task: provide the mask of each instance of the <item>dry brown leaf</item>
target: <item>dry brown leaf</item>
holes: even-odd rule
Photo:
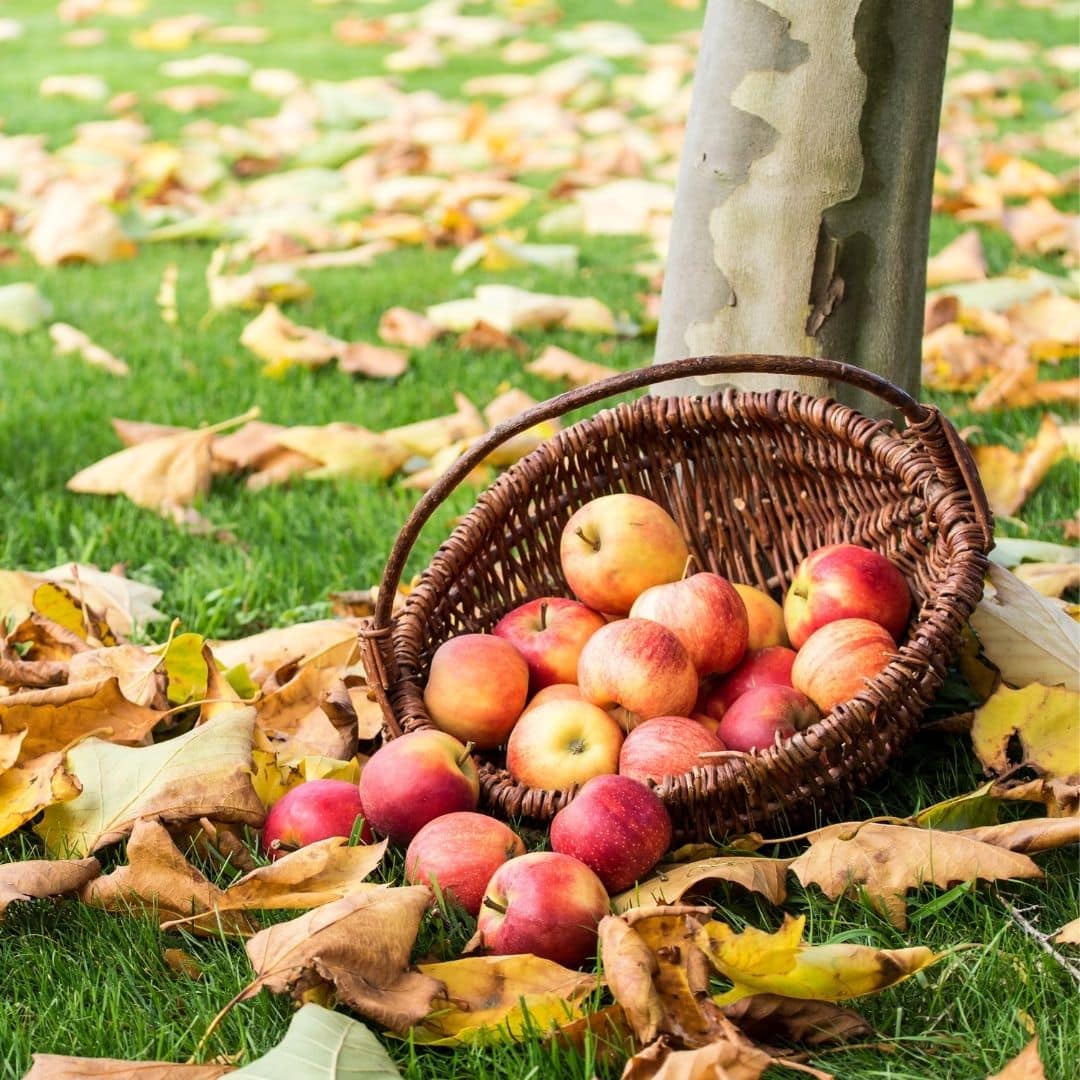
[[[1033,1038],[1018,1055],[1009,1061],[1001,1071],[988,1077],[987,1080],[1047,1080],[1038,1052],[1038,1038]]]
[[[117,436],[125,447],[130,447],[165,436],[178,434],[191,430],[183,427],[117,418],[112,418],[110,422]]]
[[[1078,216],[1059,211],[1045,196],[1037,196],[1022,206],[1006,209],[1003,214],[1003,227],[1021,251],[1043,253],[1076,250]]]
[[[732,856],[708,859],[659,867],[654,876],[619,895],[612,897],[614,910],[620,913],[636,907],[678,902],[689,894],[709,891],[719,882],[733,882],[748,890],[763,895],[773,904],[781,904],[787,896],[785,880],[790,860]]]
[[[322,479],[345,476],[369,480],[386,479],[399,469],[408,457],[408,451],[395,441],[383,435],[349,423],[336,422],[319,427],[295,427],[286,429],[279,437],[281,444],[319,462],[321,467],[304,474],[313,479]]]
[[[355,893],[290,921],[264,929],[247,943],[246,949],[256,977],[238,1000],[246,1000],[265,988],[278,993],[288,992],[298,1001],[306,991],[327,982],[334,983],[337,1001],[401,1034],[429,1013],[432,1000],[445,989],[437,980],[410,969],[409,959],[421,919],[433,896],[427,886],[408,886]]]
[[[222,471],[234,471],[259,468],[267,458],[282,450],[277,438],[286,427],[253,419],[229,435],[219,435],[212,441],[211,452],[216,468]]]
[[[1041,776],[1062,779],[1075,784],[1080,776],[1080,759],[1076,753],[1080,740],[1080,692],[1062,687],[1046,687],[1036,682],[1019,689],[1001,685],[975,713],[971,733],[973,749],[984,767],[1000,776],[1022,765],[1033,767]]]
[[[1021,452],[1017,453],[1004,446],[976,446],[972,450],[992,511],[1002,516],[1014,516],[1038,487],[1049,470],[1064,455],[1065,443],[1056,423],[1050,415],[1045,415],[1034,439],[1027,442]]]
[[[217,1064],[181,1064],[165,1062],[135,1062],[124,1060],[100,1058],[85,1058],[61,1055],[34,1053],[32,1057],[32,1067],[22,1080],[92,1080],[99,1077],[109,1080],[217,1080],[231,1071],[233,1066]]]
[[[218,106],[231,98],[230,94],[221,87],[210,84],[196,84],[192,83],[167,87],[155,93],[154,100],[174,112],[185,114]]]
[[[734,1025],[728,1024],[713,1041],[696,1049],[676,1050],[668,1039],[660,1039],[628,1060],[620,1080],[758,1080],[776,1060],[749,1040]],[[817,1073],[821,1078],[828,1074]]]
[[[1057,944],[1064,944],[1080,946],[1080,917],[1065,925],[1054,936],[1052,940]]]
[[[857,1012],[826,1001],[812,1001],[770,994],[758,994],[743,998],[723,1008],[723,1012],[744,1034],[760,1043],[794,1042],[814,1047],[834,1043],[847,1042],[873,1034],[872,1025]]]
[[[1043,877],[1040,868],[1025,855],[978,842],[961,833],[876,823],[845,823],[822,829],[811,838],[811,847],[789,865],[803,885],[817,884],[830,899],[864,890],[871,905],[901,930],[907,926],[905,893],[928,883],[943,887],[977,878],[988,880]]]
[[[994,798],[1012,801],[1023,801],[1043,804],[1048,814],[1053,817],[1068,817],[1080,813],[1080,782],[1050,778],[1041,778],[1034,780],[1018,782],[1007,778],[992,785],[991,793]]]
[[[41,689],[61,685],[68,680],[68,666],[66,662],[50,660],[28,661],[19,659],[16,654],[11,658],[0,654],[0,684],[12,690],[33,689]],[[0,653],[6,652],[6,643],[0,634]],[[0,746],[6,736],[0,735]],[[4,758],[0,752],[0,761]]]
[[[526,371],[539,377],[552,381],[565,380],[573,386],[581,386],[602,380],[618,373],[615,369],[587,361],[557,346],[548,345],[536,359],[526,366]]]
[[[202,967],[192,955],[179,948],[165,948],[162,954],[165,963],[171,970],[184,977],[193,981],[197,981],[201,979],[204,973]]]
[[[357,639],[350,638],[335,643],[318,653],[305,659],[294,671],[291,664],[287,665],[285,681],[256,702],[257,725],[262,731],[294,734],[305,718],[313,711],[321,708],[321,699],[340,679],[344,670],[357,659],[359,648]]]
[[[408,366],[408,355],[396,349],[382,347],[362,342],[348,344],[339,354],[338,365],[340,370],[349,374],[357,374],[375,378],[394,378],[404,373]]]
[[[457,349],[467,351],[487,352],[492,351],[512,353],[520,357],[527,356],[529,349],[525,341],[515,335],[506,332],[482,320],[458,336],[455,345]]]
[[[257,491],[271,485],[288,483],[295,477],[300,476],[319,467],[319,462],[301,453],[283,448],[279,448],[264,459],[257,470],[247,477],[245,485],[249,490]]]
[[[160,589],[129,578],[117,570],[106,572],[90,565],[71,563],[43,571],[39,577],[64,587],[83,603],[84,607],[100,613],[114,634],[124,635],[166,616],[152,606],[163,596]]]
[[[28,860],[0,865],[0,922],[10,902],[57,896],[77,891],[100,873],[100,864],[95,857],[64,860]]]
[[[66,323],[58,322],[50,325],[49,334],[57,354],[63,356],[75,354],[92,366],[98,367],[115,376],[126,377],[131,373],[127,364],[90,339],[85,333]]]
[[[980,236],[977,230],[971,229],[963,233],[928,260],[926,287],[930,289],[949,284],[986,279],[986,263]]]
[[[268,630],[244,638],[232,640],[217,640],[208,642],[214,656],[227,670],[243,665],[256,686],[262,686],[273,673],[291,665],[298,666],[342,642],[356,640],[360,623],[359,619],[324,619],[294,624],[290,626]]]
[[[1021,853],[1038,853],[1080,842],[1080,816],[1027,819],[960,830],[958,834],[979,842]]]
[[[7,733],[0,732],[0,774],[14,766],[17,762],[21,745],[26,733],[25,729]]]
[[[1038,379],[1038,370],[1033,362],[1021,367],[1012,367],[995,373],[968,406],[974,412],[981,412],[1004,407],[1018,408],[1052,404],[1056,402],[1074,403],[1080,396],[1080,379]]]
[[[378,328],[378,335],[386,344],[399,345],[411,348],[424,348],[431,344],[446,331],[422,314],[402,307],[391,307],[381,316]]]
[[[96,201],[88,188],[72,180],[61,180],[51,185],[38,205],[26,241],[26,246],[38,263],[44,266],[54,266],[71,262],[89,262],[98,264],[133,257],[136,246],[124,235],[117,216],[100,202]]]
[[[165,699],[166,674],[162,668],[163,661],[161,655],[150,652],[137,645],[126,644],[112,647],[89,650],[73,655],[69,663],[69,682],[73,684],[98,684],[112,677],[117,679],[120,693],[132,703],[146,708],[167,709],[168,705]]]

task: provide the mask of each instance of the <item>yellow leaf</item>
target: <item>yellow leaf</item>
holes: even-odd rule
[[[773,904],[781,904],[786,897],[785,879],[789,860],[734,856],[705,859],[693,862],[661,866],[657,874],[619,895],[612,897],[613,909],[620,913],[636,907],[676,903],[689,893],[706,892],[720,882],[733,882],[748,890],[763,895]]]
[[[171,639],[162,653],[161,661],[167,678],[167,698],[175,706],[206,696],[209,669],[204,650],[204,640],[201,635],[193,633],[183,633]]]
[[[1080,757],[1077,752],[1080,741],[1080,693],[1060,687],[1047,687],[1034,683],[1016,691],[1003,685],[976,711],[971,733],[975,752],[984,766],[1001,774],[1022,763],[1034,767],[1046,777],[1072,778],[1080,774]]]
[[[304,474],[311,479],[323,479],[344,476],[369,480],[385,479],[397,471],[410,455],[405,447],[392,438],[352,424],[337,422],[319,427],[296,427],[287,429],[279,435],[280,444],[319,462],[321,467]]]
[[[286,317],[274,303],[267,303],[260,314],[243,328],[240,338],[241,343],[269,364],[299,365],[311,368],[323,366],[343,351],[347,343],[321,331],[295,323]]]
[[[1039,562],[1021,563],[1013,569],[1014,575],[1041,595],[1052,598],[1059,597],[1067,590],[1074,590],[1080,587],[1080,562],[1067,563]]]
[[[384,431],[383,435],[400,443],[412,454],[430,458],[443,448],[455,442],[483,434],[487,427],[484,418],[468,398],[464,394],[456,393],[454,398],[457,408],[454,413],[416,422]]]
[[[1021,452],[1017,453],[1004,446],[975,446],[972,451],[993,513],[1005,516],[1014,516],[1040,484],[1048,471],[1063,456],[1065,444],[1056,423],[1049,415],[1045,415],[1034,439],[1027,442]]]
[[[288,757],[277,754],[263,735],[257,731],[253,759],[254,765],[253,786],[267,809],[292,788],[309,780],[322,779],[335,779],[358,784],[361,768],[356,758],[344,760],[318,755],[307,755],[300,757]]]
[[[993,781],[989,781],[973,792],[966,793],[938,803],[924,809],[911,817],[912,823],[923,828],[947,830],[958,830],[984,825],[995,824],[998,820],[999,799],[992,793]]]
[[[75,891],[100,873],[100,864],[96,858],[90,857],[76,860],[26,860],[0,865],[0,922],[10,902],[61,895]]]
[[[74,596],[65,588],[58,584],[47,582],[38,586],[33,595],[33,608],[40,614],[69,630],[88,643],[106,645],[116,645],[116,639],[105,620],[86,608],[85,604]]]
[[[124,233],[115,214],[93,196],[89,186],[70,180],[60,180],[51,184],[38,203],[30,230],[26,237],[26,247],[41,266],[56,266],[64,263],[87,262],[98,264],[132,257],[135,253],[135,245]]]
[[[0,772],[0,837],[6,836],[48,807],[74,799],[82,789],[76,777],[66,770],[62,753],[48,753]]]

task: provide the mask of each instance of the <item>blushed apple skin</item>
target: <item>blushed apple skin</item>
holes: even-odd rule
[[[350,837],[357,818],[366,817],[358,786],[347,781],[327,779],[305,781],[292,788],[270,807],[262,830],[261,843],[264,854],[274,860],[290,851],[329,837]],[[359,836],[364,843],[371,843],[374,838],[366,820]]]
[[[820,548],[809,554],[798,568],[784,599],[784,618],[788,636],[794,648],[800,649],[814,631],[830,622],[851,618],[864,618],[881,624],[897,642],[902,637],[910,615],[911,595],[906,580],[888,558],[871,549],[852,544],[835,544]]]
[[[753,689],[768,685],[791,686],[791,671],[797,655],[794,650],[781,646],[771,646],[763,649],[747,653],[743,660],[733,671],[709,685],[699,702],[699,710],[719,720],[741,695]]]
[[[438,884],[439,889],[475,918],[478,914],[485,889],[496,869],[510,859],[525,854],[525,846],[520,837],[504,823],[486,815],[472,812],[455,812],[438,817],[424,825],[410,842],[405,858],[405,875],[409,883]]]
[[[896,645],[890,633],[877,623],[867,619],[844,619],[828,623],[815,631],[799,650],[792,672],[792,685],[808,696],[823,713],[828,713],[838,705],[849,700],[864,689],[867,683],[883,671],[896,653]]]
[[[595,955],[597,947],[597,928],[600,921],[609,911],[610,899],[598,876],[580,860],[555,852],[535,852],[510,860],[496,870],[487,887],[478,918],[476,939],[486,952],[503,955],[531,953],[570,968],[578,967]],[[496,910],[492,904],[505,909],[505,913]]]
[[[630,609],[630,617],[650,619],[666,627],[676,635],[687,650],[699,676],[727,673],[738,664],[746,652],[749,633],[749,624],[746,605],[733,585],[720,575],[702,571],[676,582],[651,587],[639,595]]]
[[[425,824],[441,815],[457,811],[474,811],[479,801],[479,780],[475,765],[463,744],[449,734],[433,729],[423,729],[407,733],[386,743],[370,758],[361,771],[359,790],[368,821],[376,832],[389,837],[396,844],[407,845]]]
[[[576,682],[578,658],[585,643],[594,632],[605,624],[604,617],[579,602],[561,597],[542,597],[521,605],[504,615],[492,629],[492,634],[510,642],[527,663],[530,675],[529,693],[533,694],[550,685]]]
[[[432,658],[428,679],[424,692],[424,702],[433,723],[441,730],[464,742],[472,742],[479,749],[493,749],[503,744],[526,703],[529,686],[529,669],[525,658],[504,638],[486,634],[463,634],[449,639],[439,646]]]
[[[728,749],[748,752],[767,749],[779,738],[782,742],[820,719],[819,710],[806,695],[792,687],[776,685],[765,685],[748,691],[736,699],[720,720],[717,733]]]
[[[782,646],[786,647],[790,645],[785,626],[782,606],[767,593],[756,587],[748,584],[734,583],[733,586],[743,600],[748,616],[748,635],[747,652],[755,651],[772,646]]]
[[[713,759],[700,757],[702,753],[721,751],[726,748],[722,740],[697,721],[684,716],[664,716],[645,721],[628,734],[624,741],[619,761],[619,773],[642,783],[652,780],[658,783],[668,776],[682,775],[693,768],[715,763]]]
[[[695,667],[685,648],[674,633],[652,620],[628,618],[607,625],[596,632],[585,645],[578,665],[578,684],[585,699],[605,710],[620,705],[639,720],[662,715],[688,715],[696,701],[699,682]]]
[[[606,614],[625,615],[638,595],[650,586],[675,581],[682,577],[689,555],[685,540],[676,522],[660,505],[645,497],[626,493],[597,497],[579,508],[567,522],[560,539],[560,560],[564,575],[575,596],[588,607]]]
[[[555,851],[579,859],[595,872],[610,895],[621,892],[648,875],[671,845],[672,825],[668,811],[660,799],[649,787],[627,776],[597,776],[587,782],[573,800],[555,815],[550,828],[551,847]]]

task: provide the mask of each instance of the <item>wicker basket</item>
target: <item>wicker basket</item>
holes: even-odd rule
[[[805,553],[827,543],[850,541],[881,550],[904,572],[914,594],[914,618],[893,662],[863,692],[787,742],[760,754],[729,756],[658,785],[681,841],[797,824],[833,813],[880,774],[914,731],[958,647],[962,628],[980,597],[992,534],[990,514],[971,458],[949,420],[874,374],[832,361],[776,356],[702,357],[625,373],[556,397],[497,427],[480,440],[419,501],[397,538],[384,572],[377,607],[361,634],[369,680],[384,710],[386,738],[431,724],[421,696],[433,651],[452,635],[490,630],[502,614],[531,597],[570,594],[559,565],[559,534],[572,512],[592,497],[624,490],[646,495],[663,505],[680,524],[698,566],[764,588],[779,598]],[[847,383],[876,394],[905,418],[903,431],[827,399],[787,391],[739,392],[729,388],[708,397],[644,397],[602,412],[561,432],[499,476],[437,552],[399,614],[391,619],[391,603],[410,551],[425,521],[470,470],[503,441],[543,420],[625,391],[692,375],[749,371],[816,376]],[[482,803],[497,816],[546,822],[574,793],[530,789],[513,780],[497,754],[480,757]]]

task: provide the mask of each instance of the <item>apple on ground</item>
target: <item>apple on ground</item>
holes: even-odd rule
[[[828,623],[816,630],[800,648],[791,673],[793,686],[807,695],[824,714],[865,689],[867,683],[882,672],[896,654],[896,644],[888,631],[875,621],[853,618]]]
[[[609,894],[621,892],[646,876],[670,847],[673,827],[667,809],[654,791],[638,781],[624,775],[597,776],[588,781],[572,801],[555,815],[550,826],[551,847],[555,851],[579,859],[597,874]]]
[[[442,815],[423,826],[409,844],[405,858],[405,876],[410,883],[436,885],[443,894],[455,901],[473,917],[477,916],[486,887],[496,869],[511,858],[525,854],[525,847],[520,837],[504,823],[488,815],[472,812],[457,812]]]
[[[403,735],[384,744],[362,768],[359,789],[367,820],[375,831],[388,837],[396,844],[407,845],[425,824],[441,815],[457,811],[474,811],[479,801],[479,780],[476,768],[467,748],[450,734],[434,729],[420,729]]]
[[[609,614],[626,614],[639,594],[650,586],[678,580],[683,574],[690,553],[678,524],[660,505],[645,497],[625,492],[594,498],[575,512],[564,527],[560,542],[560,558],[564,576],[576,597],[591,609]]]
[[[462,634],[447,640],[437,648],[432,658],[428,680],[424,690],[424,702],[431,720],[437,728],[463,741],[472,742],[478,749],[493,749],[503,744],[526,703],[529,686],[529,668],[523,656],[504,638],[486,634]]]
[[[897,642],[903,634],[910,614],[911,594],[905,578],[892,562],[879,552],[858,545],[845,543],[825,546],[809,554],[800,564],[785,597],[783,610],[787,632],[793,646],[798,650],[815,630],[830,622],[851,618],[869,619],[882,625]]]
[[[304,782],[292,788],[270,807],[263,827],[261,839],[263,853],[273,860],[291,851],[329,837],[351,837],[357,818],[364,818],[365,814],[357,784],[342,780],[318,779]],[[365,819],[359,836],[364,843],[371,843],[374,838]]]
[[[578,684],[585,699],[605,710],[619,705],[632,715],[627,722],[627,728],[642,720],[661,715],[688,715],[697,699],[698,677],[692,659],[676,635],[660,624],[649,619],[629,618],[605,625],[591,637],[582,651],[578,669]]]
[[[752,585],[734,582],[734,587],[742,599],[747,611],[749,628],[747,651],[754,651],[773,646],[788,646],[789,642],[785,626],[782,606],[766,592]]]
[[[797,655],[794,650],[781,646],[771,646],[760,650],[749,652],[738,666],[726,676],[707,685],[698,702],[698,710],[720,720],[736,699],[751,689],[768,685],[791,686],[791,671]]]
[[[725,750],[722,740],[697,721],[681,716],[666,716],[648,720],[633,729],[625,738],[619,759],[619,773],[643,783],[649,780],[660,782],[664,777],[681,775],[696,767],[714,764],[715,760],[705,755]]]
[[[578,658],[585,643],[594,632],[605,624],[605,618],[580,602],[560,597],[542,597],[516,607],[501,618],[493,628],[492,634],[510,642],[527,663],[530,677],[529,689],[532,694],[549,685],[576,682]]]
[[[623,738],[623,731],[606,711],[586,701],[569,699],[556,699],[525,711],[512,731],[507,745],[506,760],[508,770],[517,781],[528,786],[549,790],[565,789],[598,775],[616,772]]]
[[[728,749],[746,752],[769,748],[778,740],[785,740],[816,722],[821,717],[818,709],[806,695],[792,687],[777,685],[766,685],[749,690],[736,699],[719,722],[718,735]]]
[[[640,594],[630,609],[630,618],[651,619],[674,632],[688,652],[699,676],[727,673],[739,663],[746,651],[749,629],[746,605],[733,585],[717,573],[701,572],[671,583],[653,586]]]
[[[535,852],[512,859],[498,868],[490,880],[481,905],[476,933],[468,948],[480,948],[489,953],[508,955],[531,953],[570,968],[576,968],[596,954],[598,922],[609,912],[610,899],[598,876],[580,860],[555,852]]]

